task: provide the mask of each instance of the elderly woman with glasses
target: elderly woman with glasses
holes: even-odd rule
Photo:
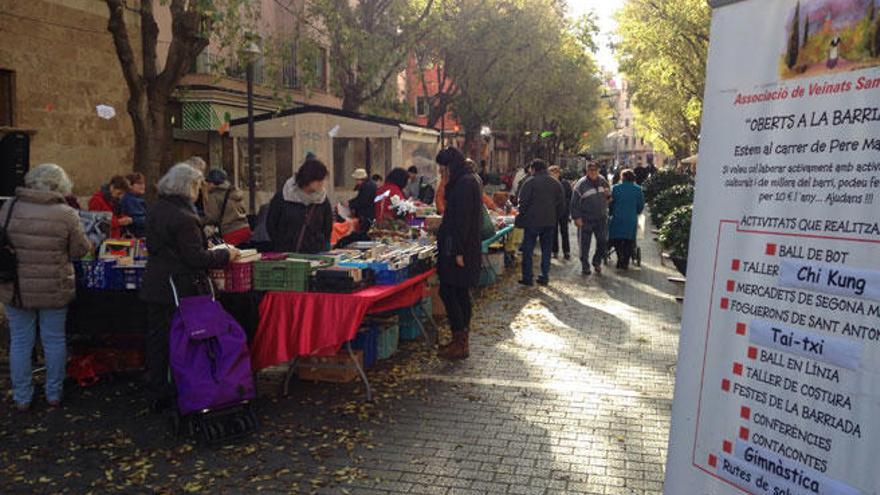
[[[235,248],[209,250],[203,232],[203,227],[194,204],[200,193],[204,179],[202,173],[186,163],[179,163],[171,168],[157,184],[159,198],[148,214],[146,225],[146,242],[149,255],[141,289],[140,298],[147,303],[147,333],[145,337],[145,355],[148,372],[148,396],[153,410],[157,412],[171,405],[175,392],[167,377],[169,362],[169,336],[171,317],[175,307],[175,300],[172,294],[171,283],[172,277],[180,297],[198,294],[204,289],[208,269],[224,267],[239,256]]]
[[[17,264],[15,281],[0,284],[0,300],[4,304],[10,325],[10,365],[13,399],[18,410],[25,411],[30,408],[33,394],[32,369],[32,356],[38,323],[46,362],[45,398],[51,407],[58,407],[61,402],[66,369],[65,325],[68,305],[75,297],[74,271],[70,260],[87,254],[92,247],[84,234],[77,212],[66,203],[65,197],[71,194],[72,184],[64,170],[56,164],[42,164],[31,170],[24,178],[25,186],[17,189],[14,198],[6,202],[0,210],[0,226],[5,226],[9,240],[16,252]]]

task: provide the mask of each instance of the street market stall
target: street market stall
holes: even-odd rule
[[[310,105],[257,116],[255,120],[254,129],[259,168],[258,187],[261,202],[265,202],[290,177],[309,154],[313,154],[326,164],[329,170],[328,191],[339,202],[352,195],[355,183],[351,175],[357,167],[384,176],[393,168],[416,165],[420,174],[432,181],[438,174],[434,159],[439,149],[439,132],[434,129],[406,123],[398,120],[326,107]],[[247,119],[232,120],[230,133],[235,143],[235,180],[243,189],[247,189]]]
[[[399,203],[401,217],[390,224],[372,228],[373,241],[356,242],[346,247],[315,255],[242,251],[242,258],[224,269],[208,271],[220,303],[246,330],[254,371],[284,364],[288,365],[284,389],[286,394],[292,374],[318,381],[344,382],[361,377],[370,400],[371,390],[365,369],[396,352],[398,340],[411,340],[422,336],[429,345],[432,341],[425,331],[425,323],[433,323],[431,308],[441,306],[436,290],[436,244],[431,235],[441,220],[431,206]],[[98,258],[77,261],[78,298],[71,307],[70,333],[89,336],[106,347],[125,341],[130,351],[140,352],[131,344],[144,334],[145,310],[137,295],[147,256],[142,239],[105,239]],[[486,220],[493,228],[482,243],[484,277],[482,285],[494,284],[505,266],[505,241],[513,230],[511,216],[500,216],[494,212]],[[130,369],[143,366],[143,356],[131,358]],[[94,343],[85,348],[94,352]],[[134,338],[121,338],[123,333]]]

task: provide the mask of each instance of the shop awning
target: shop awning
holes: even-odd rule
[[[192,131],[207,131],[219,129],[222,123],[221,119],[215,111],[211,103],[207,102],[184,102],[182,105],[182,129]]]
[[[401,130],[400,138],[404,140],[431,144],[439,143],[440,134],[438,130],[402,123],[399,126]]]

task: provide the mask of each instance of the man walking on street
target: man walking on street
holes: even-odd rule
[[[529,164],[532,176],[524,181],[519,194],[519,212],[515,225],[524,229],[522,269],[522,279],[519,283],[526,286],[533,286],[533,253],[537,242],[540,238],[541,252],[541,274],[536,281],[541,285],[548,285],[552,248],[557,225],[564,212],[564,192],[561,184],[548,174],[547,163],[537,158]]]
[[[558,222],[558,226],[557,233],[554,238],[553,247],[553,257],[558,258],[560,247],[560,237],[565,260],[569,260],[571,252],[568,225],[570,221],[570,205],[572,193],[572,187],[569,181],[561,177],[561,168],[555,165],[548,168],[551,176],[558,180],[563,187],[564,194],[563,213]]]
[[[582,266],[582,274],[587,275],[591,274],[589,253],[593,235],[596,239],[596,249],[592,259],[592,265],[597,274],[601,274],[601,264],[605,256],[608,232],[608,201],[610,197],[610,188],[606,179],[600,176],[598,165],[594,162],[590,162],[587,167],[587,174],[576,183],[572,194],[570,208],[572,217],[579,230],[580,246],[580,255]]]

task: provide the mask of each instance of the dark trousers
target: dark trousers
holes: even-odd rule
[[[445,284],[441,284],[439,290],[439,294],[446,310],[450,326],[453,333],[464,332],[469,330],[472,314],[472,302],[470,294],[470,288]]]
[[[583,225],[580,230],[580,257],[583,268],[589,268],[590,263],[589,254],[593,236],[596,238],[596,249],[592,261],[592,266],[599,266],[602,262],[606,252],[607,238],[608,234],[607,219],[583,219]]]
[[[147,306],[147,330],[145,336],[145,359],[147,367],[147,396],[149,400],[167,399],[176,395],[173,385],[168,378],[169,370],[169,341],[171,317],[175,309],[173,305],[154,304],[150,302]]]
[[[561,238],[562,251],[565,256],[569,256],[571,251],[568,226],[570,220],[566,218],[559,221],[556,235],[553,242],[553,251],[554,255],[558,255],[560,246],[560,236]]]
[[[556,226],[535,228],[529,227],[524,228],[524,235],[522,245],[523,258],[522,261],[522,280],[529,282],[533,280],[533,253],[537,243],[540,239],[541,253],[541,279],[548,280],[551,263],[551,253],[554,239],[556,236]]]
[[[636,245],[635,240],[629,239],[612,239],[610,242],[614,248],[617,255],[617,268],[628,268],[631,259]]]

